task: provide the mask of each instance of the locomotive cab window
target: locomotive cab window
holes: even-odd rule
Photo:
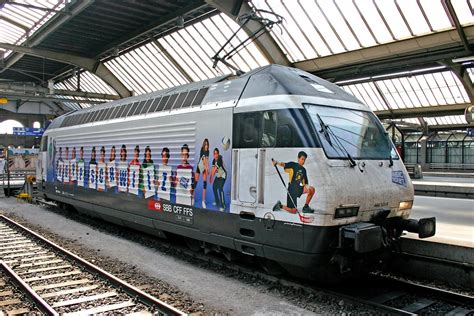
[[[260,141],[261,147],[274,147],[276,143],[277,123],[276,116],[276,112],[272,111],[267,111],[262,114],[262,130],[261,143]]]
[[[337,159],[346,159],[348,155],[353,158],[362,159],[380,159],[384,160],[393,159],[399,159],[392,143],[383,127],[373,113],[360,110],[332,107],[309,104],[304,104],[312,120],[327,157]]]
[[[258,143],[257,142],[258,128],[258,118],[255,116],[249,116],[245,118],[243,126],[243,139],[245,143],[249,145]]]
[[[261,112],[242,113],[234,115],[234,141],[233,139],[234,148],[260,148],[277,147],[281,148],[300,147],[308,147],[312,148],[319,147],[314,131],[311,127],[308,117],[304,110],[296,109],[286,109],[282,110],[277,110]]]

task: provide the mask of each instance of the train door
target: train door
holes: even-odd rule
[[[275,147],[276,143],[276,111],[265,111],[263,112],[254,112],[237,114],[234,123],[234,147],[240,149],[233,151],[235,152],[237,180],[236,200],[243,204],[249,203],[254,207],[265,204],[264,199],[264,184],[266,160],[266,149]]]
[[[252,203],[252,204],[256,202],[257,186],[257,149],[241,149],[239,153],[238,162],[238,169],[240,173],[238,184],[238,201],[245,203]]]
[[[236,157],[237,171],[237,200],[242,203],[249,204],[255,206],[257,195],[257,177],[258,145],[259,117],[258,113],[245,113],[239,115],[235,132],[238,134],[240,148]]]

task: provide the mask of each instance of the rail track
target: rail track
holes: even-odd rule
[[[21,315],[25,314],[32,315],[42,315],[46,313],[48,308],[42,309],[41,302],[35,302],[34,299],[27,290],[21,280],[7,265],[0,261],[0,314],[13,315]]]
[[[335,290],[353,300],[385,310],[390,314],[411,315],[427,314],[446,315],[474,315],[474,297],[419,284],[382,275],[370,274],[361,282],[351,283]]]
[[[287,288],[294,289],[300,296],[315,297],[321,292],[346,301],[361,304],[372,307],[376,311],[382,313],[405,315],[430,314],[457,315],[474,315],[474,297],[460,294],[379,275],[370,274],[352,282],[346,282],[336,286],[329,286],[321,285],[288,276],[271,276],[252,265],[235,261],[230,262],[221,256],[212,254],[212,249],[207,249],[196,251],[199,247],[194,247],[194,251],[183,245],[150,236],[154,240],[153,245],[158,241],[161,248],[170,249],[175,253],[238,273],[242,274]]]
[[[56,315],[60,314],[69,315],[102,314],[157,315],[185,315],[183,313],[119,279],[28,229],[4,216],[0,216],[0,255],[2,276],[8,276],[11,282],[16,282],[14,289],[1,292],[6,296],[10,295],[14,306],[7,309],[0,305],[0,310],[5,310],[8,314],[12,310],[23,311],[27,309],[33,313],[35,308],[41,313],[49,315]],[[21,300],[22,296],[26,296],[29,301]],[[7,281],[0,281],[6,284]]]

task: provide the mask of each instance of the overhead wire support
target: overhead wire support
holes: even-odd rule
[[[265,10],[258,9],[238,16],[237,21],[239,22],[240,26],[226,42],[222,46],[211,59],[213,60],[213,68],[216,68],[218,62],[221,62],[228,67],[236,71],[237,76],[246,73],[231,64],[227,60],[231,59],[234,55],[257,39],[266,32],[272,29],[275,24],[281,24],[285,18],[273,12]],[[244,40],[242,41],[236,46],[222,56],[218,56],[223,52],[227,45],[229,45],[233,38],[236,37],[238,32],[244,28],[247,23],[252,20],[260,22],[261,26]],[[258,13],[264,13],[269,14],[275,17],[275,21],[258,15]]]

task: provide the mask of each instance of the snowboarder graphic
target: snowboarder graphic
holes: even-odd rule
[[[309,204],[315,192],[315,188],[309,185],[306,170],[303,166],[307,158],[307,154],[303,151],[298,152],[298,158],[297,162],[289,162],[285,163],[276,161],[272,157],[272,162],[275,167],[280,178],[287,192],[287,205],[283,205],[279,200],[273,207],[273,211],[278,211],[282,209],[290,213],[294,214],[298,213],[297,204],[297,198],[301,197],[303,194],[307,194],[305,204],[302,209],[303,213],[314,213],[314,210],[309,207]],[[289,183],[287,188],[282,176],[277,166],[281,166],[289,175]]]

